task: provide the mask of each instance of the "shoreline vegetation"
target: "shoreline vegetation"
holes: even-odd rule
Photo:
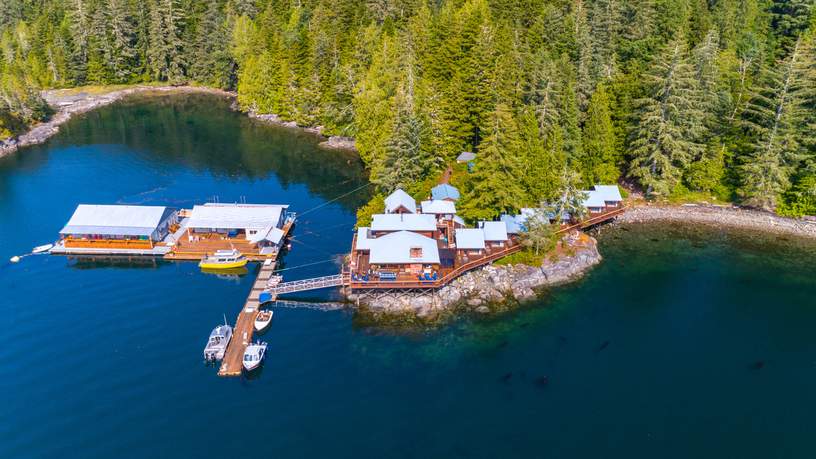
[[[60,89],[45,90],[40,94],[54,112],[47,120],[33,125],[19,135],[0,141],[0,158],[15,152],[24,147],[43,143],[59,132],[59,128],[74,117],[114,103],[128,97],[140,94],[160,93],[173,94],[190,94],[195,93],[210,94],[235,99],[238,95],[234,92],[211,87],[186,85],[182,86],[154,85],[135,85],[94,86]],[[233,108],[253,119],[272,125],[308,132],[326,138],[318,145],[323,148],[356,151],[354,138],[340,136],[324,136],[322,126],[301,126],[293,121],[286,121],[276,114],[263,114],[253,111],[243,112],[234,104]]]

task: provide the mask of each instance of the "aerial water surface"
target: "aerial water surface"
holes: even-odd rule
[[[549,291],[539,301],[497,317],[464,317],[438,329],[400,331],[359,325],[351,312],[280,308],[264,338],[270,345],[265,367],[253,378],[223,379],[201,361],[201,352],[209,331],[225,317],[233,322],[249,290],[253,277],[224,278],[201,273],[194,263],[170,263],[145,259],[84,260],[53,256],[27,256],[17,265],[4,261],[54,239],[78,203],[190,206],[210,200],[288,204],[301,215],[283,265],[287,280],[335,273],[350,244],[356,208],[366,202],[370,192],[361,163],[354,155],[321,150],[312,135],[262,125],[229,110],[229,101],[214,96],[140,96],[69,121],[51,141],[0,160],[0,394],[0,458],[299,457],[588,457],[686,458],[691,457],[813,457],[816,402],[816,247],[805,241],[668,226],[604,227],[598,235],[605,261],[580,282]],[[304,294],[310,300],[335,299],[336,291]]]

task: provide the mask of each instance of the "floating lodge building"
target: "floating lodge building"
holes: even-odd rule
[[[209,203],[195,206],[190,211],[157,206],[109,205],[79,205],[69,221],[60,233],[60,239],[51,252],[57,254],[100,255],[150,255],[182,260],[198,260],[218,250],[236,248],[251,260],[264,260],[276,257],[294,220],[294,214],[289,213],[286,205]]]

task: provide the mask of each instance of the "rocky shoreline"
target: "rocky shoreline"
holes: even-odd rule
[[[206,93],[230,97],[234,97],[234,93],[212,88],[189,86],[137,86],[101,94],[90,94],[82,92],[77,93],[73,90],[51,90],[43,91],[42,96],[56,112],[49,120],[35,125],[27,132],[15,138],[0,141],[0,157],[10,154],[22,147],[43,143],[58,132],[60,126],[68,121],[73,117],[113,103],[133,94],[154,92],[193,93]]]
[[[266,123],[282,127],[293,129],[298,129],[321,136],[326,137],[325,141],[319,143],[320,148],[356,151],[355,138],[340,136],[325,136],[323,132],[324,130],[323,126],[317,126],[313,127],[307,126],[301,126],[293,121],[286,121],[277,114],[268,114],[258,113],[251,109],[247,114],[249,117],[260,121]]]
[[[16,137],[0,141],[0,157],[10,154],[23,147],[43,143],[59,131],[59,127],[73,117],[111,104],[131,95],[143,93],[205,93],[234,98],[236,93],[208,87],[192,86],[158,86],[140,85],[105,93],[95,94],[69,89],[46,90],[42,92],[42,96],[55,111],[54,115],[47,121],[37,124],[26,132]],[[294,122],[288,122],[273,114],[260,114],[250,111],[247,116],[274,125],[301,130],[323,136],[323,126],[311,127],[303,127]],[[349,137],[330,136],[318,145],[324,148],[356,151],[355,140]]]
[[[601,262],[602,258],[597,249],[597,240],[580,232],[564,238],[564,249],[558,256],[545,259],[541,266],[529,266],[521,264],[507,265],[489,265],[461,276],[435,293],[415,293],[389,296],[349,295],[347,299],[358,304],[358,312],[369,317],[375,322],[387,322],[391,320],[411,320],[433,321],[445,318],[458,311],[467,311],[484,314],[505,310],[517,304],[535,299],[542,289],[567,283],[578,279],[593,267]]]
[[[633,207],[617,218],[616,222],[621,223],[665,222],[701,224],[721,228],[732,228],[812,238],[816,238],[816,221],[783,217],[769,212],[734,207],[694,204],[688,204],[679,206],[668,206],[646,205]]]

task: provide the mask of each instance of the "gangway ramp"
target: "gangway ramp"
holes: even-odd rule
[[[282,294],[336,287],[344,285],[345,279],[342,274],[334,275],[279,283],[273,286],[267,287],[263,292],[269,294],[268,301],[270,301]]]

